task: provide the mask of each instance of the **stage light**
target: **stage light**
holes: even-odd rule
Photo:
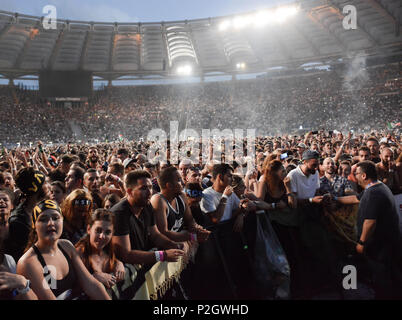
[[[189,65],[182,65],[184,66],[179,66],[177,69],[177,74],[182,75],[190,75],[192,72],[192,67]]]
[[[233,25],[235,29],[239,29],[243,28],[248,25],[250,24],[251,20],[249,16],[238,16],[233,19]]]
[[[262,27],[275,20],[275,16],[272,11],[259,11],[261,12],[257,12],[253,18],[253,25],[256,27]]]
[[[231,21],[229,20],[224,20],[224,21],[220,23],[219,28],[220,31],[224,31],[228,29],[230,27],[231,23]]]
[[[275,13],[275,15],[277,22],[283,22],[289,18],[290,16],[294,16],[298,12],[298,8],[294,6],[289,6],[291,7],[282,7],[277,9]]]
[[[297,14],[300,9],[296,6],[286,6],[271,10],[265,10],[259,11],[254,14],[250,15],[240,15],[235,17],[231,20],[225,20],[220,23],[218,27],[220,31],[224,31],[230,28],[234,29],[239,30],[251,25],[255,27],[261,27],[265,26],[270,23],[274,22],[281,23],[287,20],[288,18]]]
[[[245,69],[245,65],[246,66],[244,62],[240,62],[236,64],[236,68],[240,70]]]

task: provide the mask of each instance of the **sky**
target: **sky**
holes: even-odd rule
[[[135,0],[0,0],[0,10],[16,12],[38,16],[44,16],[43,9],[45,5],[55,5],[57,12],[57,18],[64,19],[90,21],[113,22],[153,22],[205,18],[235,14],[267,8],[281,4],[295,2],[292,0],[145,0],[141,1]]]

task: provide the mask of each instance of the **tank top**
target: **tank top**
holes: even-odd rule
[[[281,197],[277,198],[276,198],[272,196],[271,195],[268,189],[269,188],[267,188],[264,199],[265,202],[270,203],[277,203],[281,201],[279,200],[283,200],[286,204],[288,201],[286,194],[285,192]]]
[[[71,259],[67,253],[63,249],[59,243],[58,247],[61,251],[65,257],[68,263],[69,270],[67,275],[63,279],[59,280],[55,280],[51,274],[42,255],[37,247],[34,244],[32,247],[35,252],[37,256],[39,261],[44,269],[43,275],[47,281],[51,290],[58,300],[68,300],[72,298],[72,292],[75,286],[77,279],[72,263]]]
[[[168,210],[166,216],[167,216],[168,230],[176,232],[182,231],[181,230],[183,226],[183,220],[185,208],[185,205],[183,200],[180,196],[176,197],[177,210],[175,210],[167,199],[160,193],[159,194],[163,200],[164,199],[167,204],[168,208]]]
[[[289,208],[291,207],[288,207],[284,209],[278,209],[266,211],[269,215],[269,219],[278,223],[285,226],[291,226],[295,227],[298,226],[298,215],[295,214],[296,210]],[[272,197],[269,191],[267,189],[264,199],[265,202],[270,203],[279,203],[281,200],[288,204],[288,198],[285,193],[279,198]]]

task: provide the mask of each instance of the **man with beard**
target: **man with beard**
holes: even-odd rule
[[[201,242],[206,240],[210,232],[197,225],[194,220],[184,194],[182,192],[181,177],[179,172],[176,167],[170,167],[161,171],[158,180],[159,185],[161,188],[161,192],[152,196],[151,203],[154,209],[156,224],[160,232],[165,235],[171,240],[180,242],[189,241],[197,241]],[[182,230],[185,225],[186,230]]]
[[[364,146],[360,148],[358,152],[358,161],[360,162],[368,160],[370,160],[370,150],[368,147]],[[356,164],[351,167],[351,172],[348,178],[348,180],[353,181],[351,182],[357,183],[357,180],[354,174],[356,170],[357,166],[357,164]]]
[[[348,193],[353,193],[352,185],[347,179],[336,174],[336,168],[335,163],[333,159],[329,157],[326,157],[323,162],[324,175],[320,179],[320,187],[319,191],[321,195],[329,193],[334,196],[338,197],[342,197]]]
[[[374,162],[374,163],[378,163],[382,160],[381,159],[379,156],[379,144],[377,139],[373,137],[370,137],[367,141],[367,143],[366,144],[370,151],[370,160]]]
[[[149,173],[142,170],[136,170],[128,173],[125,177],[125,181],[126,197],[110,209],[115,215],[115,228],[113,238],[113,245],[115,246],[118,259],[125,263],[134,264],[152,264],[158,261],[163,261],[174,262],[185,253],[180,249],[183,248],[183,243],[176,243],[160,233],[155,224],[153,209],[149,202],[151,194],[152,185]],[[162,251],[148,251],[155,247],[162,249],[169,249]]]
[[[397,292],[397,281],[395,276],[400,270],[401,257],[400,250],[400,240],[399,219],[394,198],[389,188],[378,180],[376,168],[374,163],[370,161],[364,161],[357,164],[356,177],[360,186],[364,189],[363,193],[359,196],[360,201],[357,221],[358,239],[356,250],[360,255],[362,267],[360,270],[368,269],[369,273],[369,277],[373,283],[374,289],[376,293],[376,298],[395,298]]]
[[[395,166],[393,163],[393,153],[391,149],[387,147],[382,149],[380,154],[381,162],[377,163],[376,167],[378,175],[378,179],[389,187],[394,194],[399,194],[401,188],[397,171]]]
[[[90,147],[88,151],[87,159],[87,163],[86,164],[89,170],[89,168],[97,169],[97,168],[99,161],[98,151],[96,147]]]
[[[299,219],[299,227],[302,243],[307,250],[302,251],[304,255],[303,273],[307,276],[302,280],[306,282],[301,286],[308,290],[304,293],[308,296],[313,295],[318,291],[330,288],[330,290],[341,290],[342,279],[341,278],[342,274],[338,258],[334,253],[333,244],[325,227],[321,222],[323,213],[321,204],[324,199],[324,196],[319,196],[320,182],[318,171],[319,161],[319,152],[308,150],[303,153],[302,164],[295,169],[290,171],[285,182],[290,188],[291,192],[296,195]]]
[[[102,207],[103,198],[106,194],[102,195],[100,189],[101,181],[99,173],[95,169],[91,168],[89,169],[88,169],[84,175],[84,182],[83,180],[84,189],[90,193],[93,199],[94,203],[94,210]]]
[[[197,183],[201,184],[201,176],[200,169],[197,167],[193,167],[195,166],[191,167],[187,170],[187,175],[186,175],[184,183]],[[206,187],[205,185],[204,188]]]
[[[288,175],[290,181],[291,191],[295,194],[298,201],[298,205],[307,206],[310,204],[319,204],[322,200],[322,196],[317,196],[320,185],[319,182],[319,175],[318,171],[319,163],[319,153],[312,150],[308,150],[303,153],[302,158],[303,163],[297,167],[297,169],[291,171]]]
[[[9,235],[5,243],[5,252],[13,257],[17,261],[22,255],[28,243],[29,236],[32,229],[32,218],[33,210],[37,203],[46,198],[49,198],[49,190],[47,184],[45,181],[45,175],[39,171],[35,171],[32,167],[20,169],[16,176],[16,184],[23,194],[25,199],[13,210],[9,219]]]
[[[66,196],[76,189],[80,189],[83,188],[83,183],[85,171],[81,168],[80,167],[76,167],[70,169],[65,179],[66,192]]]

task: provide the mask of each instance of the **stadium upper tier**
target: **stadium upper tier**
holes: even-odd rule
[[[10,79],[28,75],[36,75],[42,70],[87,70],[102,78],[112,80],[128,75],[142,77],[153,75],[168,77],[181,72],[207,76],[219,72],[227,74],[246,72],[262,72],[276,66],[286,66],[297,67],[305,63],[321,61],[327,63],[352,56],[355,52],[384,56],[402,52],[402,38],[400,31],[402,16],[402,0],[307,0],[288,5],[239,15],[192,20],[148,23],[132,22],[125,23],[91,22],[57,19],[56,29],[44,29],[44,18],[9,12],[0,11],[0,74]],[[347,4],[356,7],[357,29],[344,29],[343,21],[346,15],[343,10]]]

